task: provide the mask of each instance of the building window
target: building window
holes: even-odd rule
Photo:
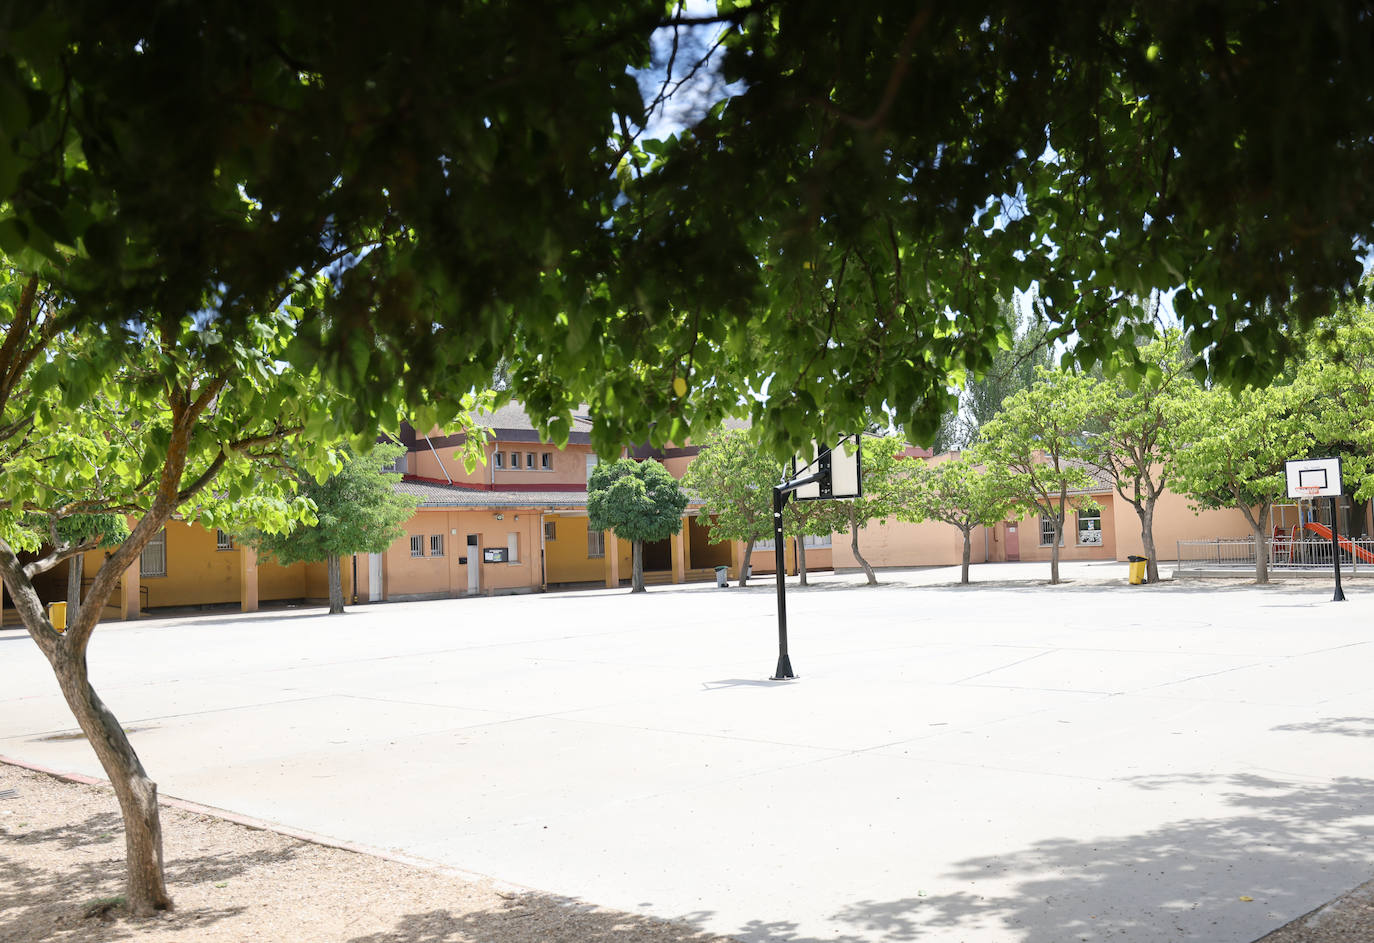
[[[544,524],[544,536],[546,541],[556,541],[556,526],[554,521],[546,521]]]
[[[398,456],[393,465],[392,471],[403,475],[408,474],[408,452],[404,452]]]
[[[434,557],[444,557],[444,535],[440,534],[430,535],[430,555]]]
[[[410,553],[411,557],[424,557],[424,539],[423,535],[410,535]]]
[[[1053,518],[1047,515],[1042,515],[1040,519],[1040,546],[1049,546],[1053,545],[1054,523]],[[1064,546],[1064,536],[1061,529],[1060,540],[1060,546]]]
[[[600,558],[604,558],[605,554],[605,532],[588,529],[588,559]]]
[[[1077,514],[1078,534],[1077,543],[1082,546],[1102,546],[1101,514],[1100,510],[1079,510]]]
[[[507,560],[508,563],[515,563],[519,561],[519,535],[516,531],[508,533],[507,547],[508,551]]]
[[[773,552],[776,546],[774,537],[766,540],[755,540],[754,547],[754,551],[764,551]]]
[[[231,535],[227,534],[218,528],[216,531],[216,547],[217,551],[231,551],[235,549]]]
[[[494,468],[504,468],[504,453],[500,451],[493,452],[493,464]]]
[[[536,466],[535,464],[536,456],[534,452],[530,452],[525,455],[526,463],[526,470],[534,470]]]
[[[510,468],[517,471],[520,467],[520,453],[513,451],[509,453],[510,457]]]
[[[140,578],[166,577],[166,531],[162,529],[150,539],[143,549],[140,559]]]
[[[552,454],[548,452],[541,453],[541,469],[547,471],[552,471]]]
[[[803,537],[803,545],[808,549],[822,549],[831,547],[831,535],[815,536],[808,535]]]
[[[588,454],[586,457],[586,477],[589,482],[593,470],[599,463],[598,457],[594,454]]]

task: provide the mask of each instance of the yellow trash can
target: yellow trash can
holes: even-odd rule
[[[1132,585],[1140,585],[1146,583],[1146,568],[1148,559],[1140,556],[1128,555],[1129,567],[1129,583]]]
[[[60,633],[64,632],[66,627],[67,613],[67,602],[57,602],[49,604],[48,609],[48,617],[54,628]]]

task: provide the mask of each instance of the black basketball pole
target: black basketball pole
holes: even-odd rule
[[[1338,497],[1334,495],[1330,497],[1331,519],[1331,533],[1333,557],[1334,583],[1335,587],[1332,601],[1345,601],[1341,582],[1340,551],[1338,533]]]
[[[785,555],[783,529],[783,513],[789,492],[782,486],[775,486],[773,490],[773,522],[778,616],[779,656],[775,673],[769,680],[790,680],[795,679],[788,652],[787,623],[785,593]]]

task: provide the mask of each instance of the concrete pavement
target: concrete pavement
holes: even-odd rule
[[[1330,604],[1330,586],[1306,581],[1267,588],[1208,582],[1126,587],[1124,564],[1065,564],[1066,586],[1044,586],[1044,564],[976,566],[974,587],[951,586],[958,569],[882,573],[885,586],[860,587],[861,577],[824,575],[809,589],[788,589],[795,683],[766,682],[777,659],[772,583],[725,591],[703,586],[442,601],[359,607],[338,618],[311,609],[101,625],[91,648],[92,677],[166,794],[624,909],[687,920],[750,940],[1115,941],[1199,940],[1248,942],[1369,878],[1367,844],[1374,819],[1373,593],[1354,583],[1344,604]],[[0,631],[0,752],[54,768],[101,775],[86,742],[65,737],[74,727],[46,665],[26,635]]]

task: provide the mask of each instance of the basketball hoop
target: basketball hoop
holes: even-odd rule
[[[1321,486],[1300,486],[1294,486],[1294,491],[1299,499],[1313,499],[1319,496],[1321,491]]]

